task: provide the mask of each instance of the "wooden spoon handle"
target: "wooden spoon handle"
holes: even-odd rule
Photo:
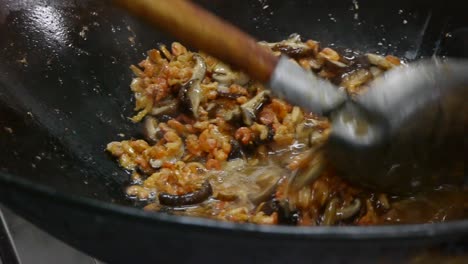
[[[256,40],[242,31],[205,10],[188,1],[182,0],[115,0],[121,5],[128,10],[177,38],[182,42],[195,48],[202,50],[219,59],[243,70],[253,78],[265,83],[269,81],[278,60],[269,50],[257,44]]]

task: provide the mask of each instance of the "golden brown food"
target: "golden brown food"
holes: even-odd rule
[[[366,225],[400,221],[401,210],[412,211],[411,203],[379,193],[375,193],[352,186],[336,175],[321,153],[320,147],[326,142],[330,128],[327,120],[272,96],[264,86],[226,64],[201,52],[197,53],[189,51],[179,43],[173,43],[170,52],[164,45],[158,50],[150,50],[146,59],[131,68],[135,77],[130,85],[135,97],[137,114],[131,119],[135,122],[142,122],[146,138],[109,143],[106,150],[119,159],[121,167],[133,172],[132,185],[127,188],[127,195],[131,198],[146,202],[146,210],[162,211],[168,213],[207,217],[221,220],[264,224],[341,225],[347,224]],[[349,94],[354,95],[364,91],[367,83],[387,70],[403,64],[398,58],[391,56],[384,57],[376,54],[360,54],[348,51],[343,55],[329,47],[321,49],[318,42],[311,40],[302,43],[299,35],[293,34],[289,39],[276,43],[260,43],[272,50],[277,56],[283,53],[291,57],[301,66],[345,88]],[[433,208],[436,213],[428,213],[418,219],[422,221],[440,221],[440,212]],[[455,218],[463,214],[464,206],[452,210]]]

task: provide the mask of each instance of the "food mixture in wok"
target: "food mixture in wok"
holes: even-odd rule
[[[320,149],[327,139],[330,129],[328,120],[274,97],[264,86],[237,70],[206,54],[188,51],[181,43],[173,43],[169,50],[166,46],[149,51],[147,58],[131,68],[135,77],[130,85],[135,97],[137,114],[131,120],[141,122],[145,133],[145,139],[134,139],[108,143],[107,150],[118,159],[121,166],[132,173],[130,186],[125,189],[128,197],[145,202],[145,210],[185,215],[205,217],[229,221],[265,224],[322,225],[364,225],[388,223],[435,222],[458,218],[466,214],[463,193],[443,185],[433,195],[405,198],[393,197],[383,193],[376,193],[353,186],[341,179],[327,163]],[[277,43],[260,43],[278,55],[286,54],[304,68],[343,87],[351,96],[366,91],[366,84],[388,70],[404,63],[394,56],[382,56],[374,54],[360,54],[345,49],[341,54],[330,48],[323,48],[314,40],[303,41],[295,34],[288,39]]]

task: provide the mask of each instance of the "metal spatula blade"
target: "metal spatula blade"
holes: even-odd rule
[[[371,84],[369,90],[354,101],[347,102],[345,106],[335,111],[331,116],[333,130],[328,145],[328,158],[349,180],[387,191],[404,192],[447,183],[459,183],[463,182],[464,172],[460,168],[467,153],[468,95],[468,60],[450,60],[444,61],[434,59],[417,62],[391,71]]]

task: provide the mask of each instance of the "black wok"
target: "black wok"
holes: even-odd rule
[[[129,176],[104,151],[106,143],[125,137],[141,137],[139,128],[128,120],[133,108],[129,86],[132,75],[127,66],[144,59],[144,52],[160,43],[169,43],[173,40],[102,1],[54,0],[0,0],[0,201],[47,232],[91,255],[110,263],[134,263],[156,261],[241,263],[246,262],[271,263],[280,262],[349,263],[402,262],[426,255],[436,261],[438,256],[468,253],[468,220],[436,224],[360,227],[321,227],[263,226],[230,223],[144,212],[125,199],[122,188]],[[457,8],[448,2],[437,4],[426,1],[318,0],[291,1],[274,0],[228,1],[204,0],[199,2],[260,39],[276,42],[295,32],[338,48],[345,47],[363,51],[389,53],[411,60],[436,54],[443,56],[468,56],[468,20],[462,8]]]

